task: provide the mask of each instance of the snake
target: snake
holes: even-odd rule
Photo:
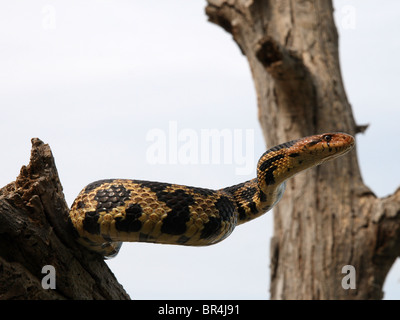
[[[269,149],[261,156],[257,164],[256,177],[251,180],[217,190],[153,181],[122,179],[104,179],[89,184],[82,190],[74,201],[69,212],[69,221],[72,226],[78,242],[91,251],[101,254],[106,259],[117,255],[123,242],[144,242],[193,246],[205,246],[217,243],[227,238],[236,226],[258,218],[273,208],[282,198],[287,180],[297,174],[327,161],[343,155],[353,148],[355,140],[350,134],[338,132],[310,136],[280,144]]]

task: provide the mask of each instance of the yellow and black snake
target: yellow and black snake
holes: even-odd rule
[[[90,249],[108,257],[116,256],[123,241],[138,242],[147,242],[199,246],[214,244],[228,237],[236,226],[258,217],[262,215],[276,205],[283,195],[286,180],[300,172],[346,153],[354,146],[354,137],[343,133],[328,133],[303,138],[278,145],[265,152],[258,161],[256,178],[233,186],[218,190],[213,190],[174,184],[139,180],[115,179],[102,180],[91,183],[83,189],[75,200],[69,214],[70,220],[78,236],[78,241]]]

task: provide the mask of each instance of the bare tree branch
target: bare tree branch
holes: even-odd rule
[[[32,139],[32,146],[30,165],[22,167],[20,174],[17,179],[0,190],[0,299],[130,299],[101,257],[89,252],[75,243],[72,230],[67,219],[69,210],[65,201],[54,160],[49,146],[38,139]],[[42,289],[42,279],[46,274],[42,273],[42,269],[46,264],[55,267],[56,277],[56,289]]]

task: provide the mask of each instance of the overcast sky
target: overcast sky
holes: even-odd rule
[[[104,178],[127,178],[162,181],[217,189],[254,178],[257,159],[266,150],[257,118],[256,99],[248,64],[229,34],[217,26],[208,22],[204,11],[205,1],[170,0],[135,1],[111,0],[107,1],[9,0],[0,3],[0,132],[3,139],[0,187],[14,180],[23,164],[28,164],[32,137],[38,137],[51,146],[69,206],[83,187],[93,181]],[[335,16],[340,36],[341,65],[347,93],[358,124],[371,124],[366,134],[357,136],[357,149],[364,180],[380,197],[390,194],[400,185],[400,173],[397,166],[400,158],[398,112],[400,64],[399,60],[400,2],[395,0],[337,0]],[[269,299],[269,248],[273,221],[271,212],[260,218],[237,228],[228,239],[214,246],[199,248],[138,243],[125,243],[119,255],[107,263],[133,299]],[[400,263],[391,270],[384,289],[386,299],[400,299]],[[217,154],[205,146],[207,139],[214,131],[231,139],[230,147]]]

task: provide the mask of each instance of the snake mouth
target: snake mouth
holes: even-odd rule
[[[331,138],[331,142],[327,141],[328,147],[332,145],[333,147],[337,149],[338,156],[348,152],[354,148],[355,144],[355,140],[353,136],[343,133],[335,133]],[[323,139],[327,139],[326,134],[325,136],[324,134]]]

